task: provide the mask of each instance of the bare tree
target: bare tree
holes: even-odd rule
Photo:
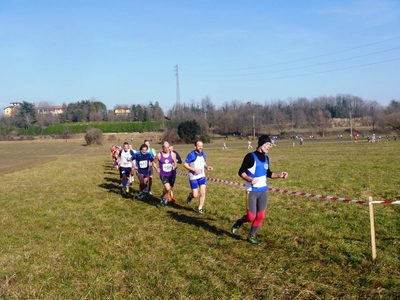
[[[96,121],[101,121],[103,120],[103,116],[101,111],[91,111],[89,114],[89,121],[93,122]]]
[[[330,126],[331,116],[329,111],[323,111],[319,109],[316,113],[315,116],[315,124],[318,129],[319,132],[321,132],[323,137],[325,136],[325,130]]]
[[[386,125],[390,127],[398,132],[400,132],[400,112],[395,112],[386,116]]]
[[[375,131],[377,125],[379,124],[383,114],[382,109],[382,107],[375,101],[374,101],[370,103],[369,114],[372,119],[372,130]]]
[[[278,131],[281,136],[286,132],[288,126],[289,120],[287,116],[277,107],[273,108],[272,117],[273,115],[273,127]]]
[[[234,121],[233,117],[229,114],[225,114],[216,121],[216,126],[218,127],[219,133],[222,133],[226,135],[227,136],[229,132],[233,132],[234,131],[233,127],[234,125]]]

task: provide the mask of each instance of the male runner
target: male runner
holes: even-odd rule
[[[149,167],[149,173],[148,186],[145,190],[144,192],[150,194],[148,195],[152,195],[151,188],[152,188],[153,174],[153,167],[151,164]],[[152,156],[153,158],[154,159],[156,155],[156,151],[155,149],[150,147],[150,141],[148,140],[144,140],[143,144],[147,145],[148,151]]]
[[[125,194],[129,192],[129,177],[131,173],[132,169],[132,154],[133,154],[129,148],[129,145],[126,141],[123,145],[123,148],[119,153],[117,158],[119,167],[120,178],[122,182],[122,193]]]
[[[162,144],[162,152],[157,153],[154,163],[153,168],[156,169],[160,176],[161,181],[164,187],[163,191],[163,195],[161,197],[161,205],[167,205],[167,201],[172,201],[171,188],[172,171],[173,171],[177,164],[176,157],[175,153],[169,150],[170,145],[166,140]],[[158,161],[158,167],[156,166]]]
[[[205,201],[206,193],[206,178],[204,169],[211,171],[214,169],[206,163],[206,155],[203,151],[203,141],[199,140],[195,142],[195,149],[188,154],[186,159],[184,163],[184,167],[189,171],[189,180],[192,191],[189,194],[186,201],[189,205],[191,203],[192,199],[197,197],[200,189],[200,196],[198,210],[200,214],[204,214],[203,207]]]
[[[137,174],[139,181],[139,193],[137,197],[139,200],[143,199],[143,194],[146,187],[148,183],[149,177],[149,168],[154,160],[153,156],[149,153],[148,152],[148,148],[146,144],[142,144],[140,148],[140,152],[135,153],[134,156],[136,163]]]
[[[171,188],[171,193],[170,191],[172,201],[176,201],[176,200],[173,196],[173,188],[175,184],[177,173],[177,171],[178,165],[176,165],[177,166],[173,169],[170,182]],[[170,151],[174,152],[176,156],[176,158],[177,164],[183,164],[182,163],[182,159],[178,152],[175,150],[172,144],[170,144],[170,148],[169,146]]]

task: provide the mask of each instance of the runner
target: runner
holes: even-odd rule
[[[252,244],[261,244],[254,236],[263,222],[268,202],[268,183],[267,178],[288,178],[288,172],[275,173],[270,170],[269,165],[269,157],[266,155],[272,146],[272,142],[269,136],[263,135],[259,138],[257,149],[253,152],[246,154],[238,173],[240,177],[246,181],[246,203],[247,213],[235,222],[231,229],[232,233],[236,234],[241,225],[246,222],[251,222],[251,229],[246,240]]]
[[[174,152],[176,156],[177,165],[175,167],[172,172],[170,184],[171,186],[171,190],[170,195],[171,193],[171,199],[172,201],[176,201],[176,200],[173,196],[173,188],[176,180],[178,164],[182,164],[182,160],[181,157],[178,152],[174,150],[174,148],[172,144],[170,144],[170,151]]]
[[[163,190],[163,194],[161,197],[161,204],[166,206],[168,201],[172,201],[171,189],[171,185],[172,173],[177,164],[176,158],[176,154],[169,150],[170,146],[168,142],[164,141],[162,144],[162,152],[157,153],[154,161],[153,168],[159,173],[161,181],[164,186]],[[156,166],[158,161],[158,167]]]
[[[111,154],[113,162],[112,165],[111,169],[114,169],[116,166],[118,169],[118,160],[117,162],[119,151],[120,151],[120,147],[118,146],[114,146],[113,144],[112,151],[111,149],[112,153],[113,154]]]
[[[117,146],[113,145],[112,146],[110,149],[110,155],[112,160],[112,164],[111,169],[113,169],[115,165],[115,160],[114,153],[116,149],[116,147]]]
[[[136,152],[133,157],[136,161],[135,168],[137,171],[137,176],[139,180],[139,193],[137,197],[140,201],[143,197],[144,191],[148,183],[149,177],[149,168],[154,160],[154,159],[150,153],[148,153],[148,147],[146,144],[142,144],[140,148],[140,152]]]
[[[134,181],[134,169],[132,166],[132,171],[129,177],[129,184],[132,185]],[[135,149],[134,150],[132,144],[129,144],[129,148],[132,155],[137,152]]]
[[[189,171],[189,180],[192,191],[189,194],[187,198],[187,204],[191,203],[192,199],[197,197],[200,189],[200,196],[198,210],[200,214],[204,214],[203,207],[205,201],[206,193],[206,180],[204,168],[209,171],[213,171],[212,167],[206,164],[206,155],[203,151],[203,143],[200,139],[199,141],[195,142],[195,149],[188,154],[186,159],[184,163],[184,167]]]
[[[129,177],[131,173],[132,169],[132,158],[133,152],[129,149],[129,145],[126,141],[123,145],[123,148],[119,153],[117,158],[119,167],[120,179],[122,182],[122,193],[125,194],[129,192]]]
[[[151,164],[149,167],[149,173],[148,186],[145,190],[144,192],[150,194],[148,195],[152,195],[151,188],[152,188],[153,174],[153,167]],[[147,145],[148,151],[152,156],[153,158],[154,159],[156,155],[156,151],[155,149],[150,147],[150,141],[148,140],[144,140],[143,144]]]

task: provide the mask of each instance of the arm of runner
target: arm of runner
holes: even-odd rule
[[[150,166],[153,166],[153,170],[154,168],[159,174],[160,172],[160,171],[158,167],[159,155],[161,154],[159,153],[154,157],[154,161],[152,162],[150,162]]]
[[[288,178],[288,172],[282,172],[278,173],[273,173],[271,174],[271,178]]]
[[[189,163],[185,161],[184,163],[184,167],[189,171],[197,175],[198,174],[202,171],[201,170],[195,169],[190,167]]]
[[[176,153],[175,152],[171,152],[173,153],[171,154],[173,159],[173,169],[174,169],[176,170],[178,166],[177,157]]]
[[[246,181],[252,183],[250,184],[254,184],[257,183],[259,179],[255,179],[246,174],[246,172],[244,172],[240,174],[240,177]]]
[[[176,155],[176,159],[178,164],[182,164],[182,159],[178,152],[174,151],[175,155]]]
[[[192,168],[188,165],[190,164],[185,161],[183,164],[184,168],[188,170],[189,171],[194,173],[195,169]]]

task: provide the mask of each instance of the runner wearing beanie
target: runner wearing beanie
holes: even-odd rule
[[[268,156],[266,155],[272,146],[271,138],[267,135],[261,135],[258,140],[258,148],[253,152],[251,152],[246,155],[238,172],[239,176],[246,181],[246,206],[247,210],[246,214],[235,222],[231,229],[232,233],[236,234],[242,223],[251,222],[251,229],[246,240],[252,244],[261,244],[254,236],[262,224],[265,214],[268,201],[268,183],[267,178],[288,178],[288,172],[275,173],[270,170]]]

